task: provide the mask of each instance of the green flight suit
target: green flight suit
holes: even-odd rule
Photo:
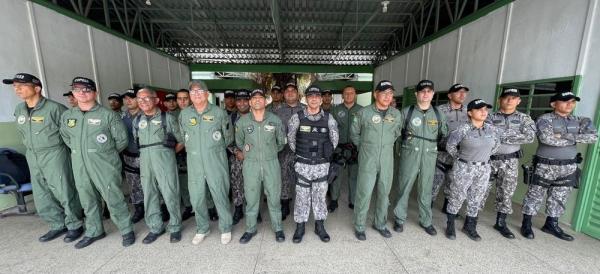
[[[62,105],[51,100],[41,97],[36,106],[29,112],[25,103],[21,103],[16,106],[14,114],[17,119],[17,129],[27,150],[26,157],[30,171],[34,202],[38,214],[49,226],[51,230],[59,230],[67,227],[70,231],[82,226],[82,214],[80,202],[75,188],[68,149],[61,138],[59,130],[60,122],[60,117],[67,108]]]
[[[273,113],[265,111],[263,122],[257,122],[251,112],[244,116],[236,123],[235,136],[237,146],[244,154],[243,169],[242,167],[244,182],[244,191],[246,202],[245,214],[246,218],[246,232],[252,233],[256,231],[257,216],[259,212],[260,199],[262,186],[264,186],[264,192],[266,196],[271,220],[271,225],[274,232],[283,230],[282,223],[282,217],[280,201],[281,185],[281,172],[278,157],[278,152],[283,149],[286,143],[286,137],[284,131],[284,127],[280,119]]]
[[[163,142],[166,138],[165,132],[172,135],[178,143],[183,143],[182,139],[177,121],[173,115],[166,113],[164,121],[167,124],[163,124],[161,112],[158,108],[156,112],[151,118],[142,113],[139,117],[134,120],[134,138],[137,138],[140,149],[140,168],[141,180],[144,196],[145,221],[151,232],[157,234],[162,232],[164,228],[161,212],[160,199],[161,194],[170,216],[168,228],[170,233],[181,231],[181,208],[180,190],[175,152],[174,148],[164,147]]]
[[[133,231],[133,227],[125,198],[121,189],[122,179],[121,172],[122,164],[118,153],[128,146],[127,131],[118,113],[96,103],[88,112],[82,112],[78,107],[72,108],[64,112],[61,118],[60,132],[65,142],[71,148],[71,158],[75,183],[85,215],[85,237],[95,237],[101,235],[104,231],[102,220],[102,199],[106,202],[112,220],[123,235]]]
[[[398,199],[394,211],[396,222],[402,224],[406,221],[408,208],[408,202],[413,185],[417,179],[418,181],[417,190],[418,194],[419,216],[419,221],[422,226],[427,227],[432,224],[432,210],[431,205],[433,180],[434,176],[437,154],[437,143],[438,137],[445,137],[448,133],[446,116],[439,110],[439,121],[436,115],[433,106],[426,110],[421,110],[418,106],[414,106],[411,117],[408,117],[409,107],[404,108],[401,112],[402,127],[407,119],[407,140],[399,139],[398,144],[400,148],[398,156],[400,160],[398,164],[398,172],[402,175],[398,177]]]
[[[395,140],[400,136],[400,130],[402,121],[400,113],[397,109],[390,107],[385,111],[381,111],[376,108],[375,104],[371,104],[357,112],[352,121],[350,137],[353,143],[358,146],[359,154],[358,158],[359,171],[357,183],[354,212],[354,219],[355,231],[364,232],[371,196],[376,185],[376,194],[374,226],[379,229],[384,229],[387,219],[387,210],[389,206],[389,194],[392,183],[393,171],[393,149]]]
[[[229,187],[229,172],[226,148],[233,140],[233,129],[230,124],[230,119],[226,112],[213,104],[208,104],[204,111],[200,113],[191,105],[181,111],[179,121],[187,152],[188,170],[188,185],[190,192],[192,206],[194,210],[197,228],[197,233],[206,234],[209,229],[207,205],[207,194],[211,194],[219,216],[219,228],[222,233],[231,232],[232,216],[228,197]]]
[[[350,136],[350,131],[352,119],[357,112],[364,108],[356,103],[349,109],[343,104],[336,105],[332,110],[331,113],[338,124],[339,136],[339,143],[338,148],[348,143],[352,143]],[[354,204],[355,200],[356,187],[358,174],[358,163],[346,165],[344,169],[340,171],[337,178],[330,186],[331,200],[339,200],[341,185],[342,184],[341,180],[343,172],[347,173],[348,189],[348,202]]]

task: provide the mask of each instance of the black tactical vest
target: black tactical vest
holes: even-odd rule
[[[300,157],[296,161],[308,164],[317,164],[326,163],[330,161],[333,151],[333,145],[330,140],[328,127],[329,113],[325,112],[323,117],[317,121],[312,121],[305,116],[303,111],[297,112],[300,122],[298,130],[296,134],[296,155]]]

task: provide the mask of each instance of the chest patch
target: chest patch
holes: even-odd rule
[[[146,120],[141,120],[143,121],[140,121],[138,125],[140,129],[144,129],[146,128],[148,124]]]
[[[249,134],[253,133],[254,129],[254,126],[253,125],[249,125],[246,129]]]
[[[438,125],[438,121],[436,120],[427,120],[427,125],[430,126],[436,126]]]
[[[18,124],[24,124],[26,120],[26,117],[23,115],[19,115],[21,116],[18,116],[17,120]]]
[[[102,144],[107,142],[108,138],[107,135],[103,134],[100,134],[96,136],[96,138],[97,142]]]
[[[160,120],[151,120],[151,123],[156,126],[157,126],[161,125],[162,121]]]
[[[193,118],[190,118],[189,121],[189,125],[192,126],[196,126],[197,124],[197,120],[194,116]]]
[[[101,124],[101,120],[99,119],[90,119],[92,118],[88,119],[88,124],[90,125],[94,125],[96,126]]]
[[[31,122],[34,123],[43,123],[44,121],[44,117],[40,116],[32,116],[31,118]]]
[[[420,117],[416,117],[412,119],[411,122],[413,126],[418,127],[422,125],[422,119]]]
[[[340,111],[337,113],[338,117],[342,118],[346,116],[346,112],[342,110],[343,111]]]
[[[272,132],[274,131],[275,127],[271,125],[265,125],[264,127],[265,131]]]
[[[384,117],[384,122],[393,123],[395,121],[395,117],[391,115],[388,115]]]
[[[311,132],[311,127],[309,126],[300,126],[299,131],[302,132]]]
[[[78,120],[74,119],[68,119],[67,122],[67,126],[70,128],[72,128],[76,126],[76,121]]]
[[[372,119],[371,119],[373,123],[377,124],[381,122],[381,120],[382,120],[380,115],[376,115],[372,116]]]
[[[213,131],[212,137],[214,141],[219,141],[222,137],[222,135],[220,131],[215,131],[214,133]]]
[[[214,116],[204,115],[203,114],[202,119],[203,121],[210,122],[214,122]]]

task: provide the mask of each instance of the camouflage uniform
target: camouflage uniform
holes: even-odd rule
[[[535,136],[535,124],[531,117],[523,113],[516,111],[511,114],[505,114],[499,111],[488,117],[488,122],[492,123],[496,128],[501,144],[496,154],[491,156],[491,171],[490,180],[496,180],[496,191],[495,210],[500,213],[512,214],[512,200],[518,181],[518,167],[520,155],[520,146],[523,144],[533,143]],[[483,207],[489,194],[489,190],[480,206]]]
[[[440,148],[438,151],[432,190],[432,201],[435,201],[440,190],[444,185],[444,193],[447,198],[449,195],[449,188],[451,176],[448,176],[453,163],[452,156],[445,150],[447,137],[442,139],[438,147]],[[452,109],[449,103],[438,106],[438,108],[446,117],[447,124],[449,133],[457,129],[462,124],[468,122],[467,110],[465,104],[458,109]]]
[[[451,180],[449,187],[448,205],[447,210],[449,214],[457,214],[465,200],[467,201],[467,217],[477,217],[481,204],[489,186],[489,179],[491,168],[489,162],[490,156],[496,152],[500,145],[500,141],[495,131],[495,127],[484,123],[483,128],[476,128],[471,123],[467,123],[460,126],[448,136],[446,148],[448,152],[454,160],[453,168],[450,172]]]
[[[243,180],[243,176],[242,171],[243,161],[236,158],[234,151],[236,147],[235,141],[226,149],[228,150],[230,169],[230,180],[232,196],[234,206],[238,207],[243,205],[244,201]],[[230,117],[231,117],[232,125],[236,126],[235,125],[239,119],[244,115],[238,112],[233,112]]]
[[[298,161],[295,165],[295,171],[298,175],[298,181],[296,185],[296,199],[294,211],[294,219],[296,223],[304,223],[308,221],[311,204],[312,204],[315,220],[325,220],[327,216],[327,212],[326,195],[328,187],[327,176],[329,172],[330,162],[312,164],[308,163],[311,159],[304,160],[297,150],[297,134],[300,132],[310,132],[310,126],[307,131],[303,131],[305,126],[300,126],[301,122],[298,114],[294,114],[290,119],[288,123],[288,131],[287,136],[290,149],[299,157]],[[337,145],[339,138],[337,123],[333,117],[322,110],[318,113],[314,115],[310,115],[305,108],[303,111],[306,118],[311,121],[318,121],[327,117],[328,119],[327,124],[329,132],[329,138],[332,145],[331,152]]]
[[[547,160],[574,160],[577,152],[576,147],[576,143],[595,143],[598,138],[597,131],[589,118],[580,117],[571,115],[566,117],[562,117],[554,113],[548,113],[539,117],[536,122],[538,133],[539,146],[535,156]],[[547,193],[546,206],[546,213],[548,217],[557,218],[563,215],[568,197],[574,185],[572,180],[567,179],[576,173],[577,168],[577,164],[574,162],[567,164],[548,164],[538,162],[535,166],[534,178],[530,184],[525,198],[523,204],[523,214],[530,215],[536,215],[544,199],[544,194]]]
[[[290,148],[287,144],[278,154],[278,156],[281,168],[282,183],[281,196],[281,200],[288,200],[292,198],[291,192],[291,188],[295,183],[295,172],[293,166],[295,158],[294,152]],[[306,107],[305,105],[299,102],[296,106],[292,107],[285,103],[280,103],[280,105],[274,112],[281,120],[285,126],[293,115]],[[286,125],[285,130],[286,136],[288,133],[288,129]]]
[[[138,148],[133,137],[133,128],[132,124],[133,120],[141,114],[140,110],[134,116],[127,111],[122,114],[123,122],[127,129],[127,133],[129,142],[127,148],[122,152],[123,162],[123,170],[125,174],[126,183],[130,186],[130,201],[132,205],[140,205],[144,201],[144,196],[141,184],[140,173],[140,156]]]

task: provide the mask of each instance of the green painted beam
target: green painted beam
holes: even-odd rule
[[[249,89],[251,90],[262,87],[259,84],[252,80],[248,79],[224,79],[222,80],[203,80],[207,85],[209,90],[213,92],[222,92],[226,90]]]
[[[233,72],[255,72],[288,73],[373,73],[374,71],[373,67],[368,65],[362,66],[348,66],[326,65],[314,65],[292,64],[189,64],[190,71],[207,71],[214,72],[218,71]]]
[[[372,91],[373,87],[373,81],[344,81],[338,80],[336,81],[318,81],[313,84],[318,86],[323,90],[332,90],[333,93],[340,93],[343,88],[349,85],[353,86],[357,91],[358,94]]]

